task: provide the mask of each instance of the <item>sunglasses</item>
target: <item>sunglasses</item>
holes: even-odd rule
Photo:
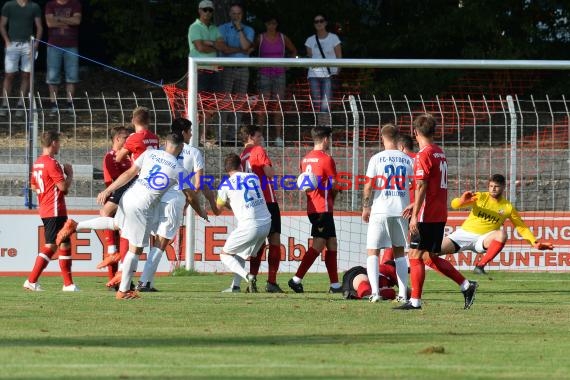
[[[326,22],[326,20],[321,18],[322,19],[316,19],[314,20],[314,24],[318,24]]]
[[[214,9],[212,8],[201,8],[202,11],[205,12],[213,13]]]

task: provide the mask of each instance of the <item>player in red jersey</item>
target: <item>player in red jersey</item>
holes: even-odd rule
[[[122,126],[118,126],[111,129],[110,133],[112,144],[112,149],[106,153],[103,159],[103,173],[105,186],[107,187],[114,181],[124,172],[130,168],[132,163],[129,157],[124,157],[120,162],[116,161],[116,153],[122,148],[125,143],[126,138],[130,135],[130,130]],[[108,270],[109,280],[112,280],[118,269],[118,263],[120,255],[117,252],[116,241],[119,239],[117,231],[111,230],[105,230],[105,238],[107,245],[107,251],[103,256],[104,262],[108,255],[117,255],[111,259],[113,262],[107,266]],[[118,207],[119,201],[123,193],[127,187],[123,187],[118,191],[114,192],[107,201],[100,211],[100,215],[104,217],[110,217],[114,216]],[[100,267],[98,264],[98,270],[105,266]]]
[[[361,299],[366,298],[373,293],[372,287],[365,267],[360,266],[356,266],[347,270],[343,276],[342,283],[343,295],[345,299]],[[379,287],[376,291],[383,300],[393,300],[397,297],[394,287],[398,285],[396,270],[394,261],[389,261],[379,265],[378,283]]]
[[[425,280],[425,263],[459,284],[465,299],[464,309],[469,309],[473,303],[478,285],[477,282],[467,280],[448,261],[436,256],[441,250],[441,244],[447,219],[447,163],[445,153],[433,140],[435,134],[436,122],[434,117],[429,114],[422,114],[415,119],[413,123],[414,133],[420,148],[415,161],[415,199],[413,205],[407,208],[408,214],[411,210],[411,217],[409,226],[411,238],[409,257],[412,292],[410,300],[404,304],[395,308],[399,310],[408,310],[421,309],[421,299],[423,284]]]
[[[275,175],[272,163],[266,151],[262,146],[263,138],[260,127],[251,125],[241,127],[240,133],[245,147],[240,157],[243,171],[249,173],[253,173],[257,175],[261,181],[264,197],[272,219],[270,232],[268,236],[269,247],[268,252],[268,278],[266,286],[266,291],[270,293],[284,293],[276,281],[276,275],[279,268],[281,256],[281,244],[280,240],[281,226],[281,220],[280,211],[273,186],[271,181]],[[256,257],[250,257],[250,274],[257,276],[261,262],[262,255],[265,249],[265,245],[263,245],[258,252]],[[239,285],[237,276],[232,284],[232,289]],[[255,286],[252,290],[256,291]]]
[[[73,282],[71,271],[72,264],[69,238],[56,245],[56,236],[67,220],[67,211],[64,196],[70,187],[73,180],[73,171],[70,164],[60,165],[54,156],[58,154],[60,147],[60,134],[55,131],[47,131],[42,134],[41,141],[43,152],[33,165],[33,171],[31,177],[31,186],[38,196],[40,216],[44,225],[45,245],[38,254],[32,271],[23,285],[25,289],[33,291],[43,290],[38,282],[40,276],[49,263],[53,255],[57,252],[64,285],[62,291],[79,291],[79,289]]]
[[[131,122],[136,131],[128,136],[122,148],[116,153],[115,158],[116,162],[120,162],[128,156],[133,163],[143,152],[149,149],[158,149],[159,145],[159,139],[154,133],[149,130],[150,120],[150,111],[145,107],[137,107],[133,110]],[[120,257],[113,255],[109,256],[96,266],[101,268],[111,264],[118,259],[122,262],[128,250],[128,243],[121,237],[120,250]],[[116,191],[117,195],[116,199],[117,205],[120,200],[121,195],[125,192],[136,179],[136,178]],[[119,270],[113,278],[106,285],[109,287],[115,287],[121,280],[121,271]]]
[[[312,225],[311,234],[313,238],[313,243],[304,256],[294,277],[289,280],[288,284],[291,289],[297,293],[303,293],[304,291],[301,281],[322,250],[326,245],[325,262],[330,282],[329,293],[342,293],[342,288],[338,280],[337,263],[337,242],[333,211],[334,200],[339,191],[334,181],[337,175],[335,160],[326,153],[330,146],[332,128],[317,125],[311,131],[311,135],[314,142],[314,149],[303,158],[301,165],[301,172],[311,172],[317,177],[319,182],[317,188],[306,192],[307,198],[307,214]]]

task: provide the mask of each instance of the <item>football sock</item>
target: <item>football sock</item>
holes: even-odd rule
[[[296,276],[301,279],[302,279],[314,262],[319,255],[320,253],[313,248],[314,247],[309,247],[304,256],[302,260],[296,273]]]
[[[104,238],[105,242],[107,245],[107,253],[112,254],[116,253],[115,236],[116,231],[114,230],[104,230]]]
[[[114,263],[112,264],[107,266],[108,275],[108,279],[111,280],[115,275],[118,269],[118,263]]]
[[[484,266],[489,262],[493,260],[500,252],[503,248],[505,244],[499,241],[495,240],[493,240],[490,244],[485,254],[481,260],[477,263],[477,266]]]
[[[461,291],[465,291],[469,288],[470,284],[470,283],[466,278],[460,286]]]
[[[437,268],[439,272],[443,274],[461,286],[461,284],[465,281],[465,277],[448,261],[437,256],[431,258],[433,263]]]
[[[257,276],[260,266],[262,259],[263,253],[265,249],[265,245],[264,243],[257,253],[256,257],[251,256],[250,259],[250,269],[249,273],[253,274],[253,275]]]
[[[335,284],[339,282],[338,275],[337,255],[337,251],[327,250],[325,253],[325,263],[331,284]],[[335,288],[337,286],[332,286]]]
[[[153,277],[152,271],[153,269],[153,261],[155,260],[155,256],[160,252],[161,255],[162,251],[159,248],[155,247],[151,247],[147,256],[147,257],[143,270],[142,274],[139,281],[145,284],[148,282],[150,282]],[[160,261],[160,258],[157,260]]]
[[[119,291],[126,292],[130,290],[130,285],[132,280],[133,274],[136,270],[138,265],[139,256],[132,252],[128,251],[124,258],[123,265],[123,269],[122,273],[121,282],[119,286]]]
[[[275,284],[276,283],[276,278],[280,263],[281,257],[281,245],[269,245],[268,258],[268,282]]]
[[[68,286],[73,284],[72,273],[71,274],[72,263],[72,259],[70,249],[64,249],[60,248],[57,252],[59,256],[59,264],[61,272],[63,278],[64,286]]]
[[[51,260],[51,258],[55,253],[49,248],[44,246],[38,254],[35,261],[33,269],[28,278],[29,283],[36,283],[38,279],[43,271],[47,266]]]
[[[234,274],[231,287],[237,286],[235,287],[240,287],[242,279],[242,278],[240,275],[236,274]],[[245,260],[240,256],[234,256],[235,259],[239,262],[241,267],[244,268],[245,268]]]
[[[78,222],[76,229],[78,230],[82,229],[103,230],[114,230],[114,219],[110,217],[99,217],[87,220]]]
[[[357,292],[357,296],[358,298],[362,298],[368,296],[372,294],[372,289],[371,284],[367,281],[362,281],[358,287]]]
[[[386,261],[394,260],[393,248],[385,248],[383,254],[381,262],[384,263],[386,263]]]
[[[414,259],[410,258],[410,277],[412,289],[411,294],[411,299],[420,300],[421,298],[423,288],[423,284],[425,280],[425,267],[423,261],[420,259]]]
[[[238,260],[232,255],[221,253],[220,255],[220,259],[223,264],[230,269],[230,271],[240,276],[247,281],[247,273]]]
[[[119,248],[119,252],[121,257],[120,262],[123,262],[126,255],[129,249],[129,242],[128,240],[121,237],[120,239]]]
[[[367,273],[370,285],[372,290],[372,294],[378,294],[379,288],[379,273],[378,275],[379,266],[378,262],[379,262],[378,256],[374,255],[369,255],[367,258]]]
[[[148,282],[150,282],[151,287],[153,287],[157,270],[163,255],[164,251],[160,250],[161,249],[157,248],[158,251],[155,254],[152,259],[152,266],[149,279]]]
[[[395,262],[396,270],[398,285],[399,292],[398,294],[400,297],[407,298],[408,274],[408,265],[407,261],[405,257],[399,257],[395,258]]]

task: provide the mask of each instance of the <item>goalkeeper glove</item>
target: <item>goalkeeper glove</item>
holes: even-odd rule
[[[540,250],[553,250],[554,247],[552,243],[549,242],[543,243],[536,241],[533,245],[534,248]]]

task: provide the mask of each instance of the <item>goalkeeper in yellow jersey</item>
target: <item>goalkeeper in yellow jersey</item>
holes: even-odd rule
[[[531,244],[537,250],[553,250],[553,245],[549,242],[539,242],[521,218],[517,210],[503,195],[506,183],[505,177],[500,174],[493,174],[489,179],[488,192],[464,192],[461,197],[452,199],[451,205],[452,209],[471,208],[469,216],[457,230],[444,238],[440,255],[445,255],[467,250],[485,254],[475,267],[474,272],[478,274],[486,274],[484,267],[489,262],[502,250],[507,240],[507,233],[501,227],[506,219],[510,219],[521,236]]]

